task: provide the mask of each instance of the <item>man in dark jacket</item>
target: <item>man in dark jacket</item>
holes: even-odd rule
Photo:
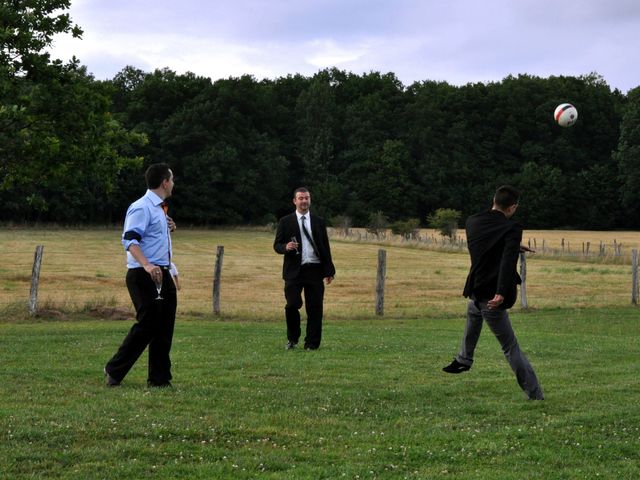
[[[491,210],[472,215],[467,219],[466,226],[467,241],[471,259],[471,267],[463,293],[468,298],[467,321],[459,353],[450,365],[443,368],[445,372],[455,374],[469,370],[472,365],[475,350],[484,320],[500,343],[504,354],[516,376],[519,385],[531,400],[542,400],[544,396],[533,368],[520,348],[510,322],[507,310],[515,303],[517,296],[517,285],[522,282],[516,270],[522,239],[522,226],[511,219],[518,206],[519,194],[512,186],[501,186],[496,191]]]
[[[325,222],[322,218],[310,213],[311,196],[307,188],[297,188],[294,193],[293,203],[296,207],[296,211],[280,219],[273,246],[276,252],[284,255],[283,270],[284,287],[286,301],[285,312],[287,328],[287,340],[286,349],[292,349],[297,346],[301,332],[301,320],[299,311],[303,304],[302,291],[304,290],[307,318],[306,336],[304,340],[305,349],[314,350],[319,348],[321,342],[323,309],[324,287],[332,282],[335,274]]]

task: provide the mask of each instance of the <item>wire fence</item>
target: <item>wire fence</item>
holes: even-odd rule
[[[338,273],[335,282],[326,290],[325,311],[328,319],[372,319],[377,312],[379,284],[378,249],[386,249],[384,296],[384,315],[393,318],[408,318],[458,315],[464,307],[461,291],[470,265],[463,240],[430,242],[424,238],[404,238],[390,235],[374,238],[364,235],[347,235],[331,230],[332,248]],[[87,232],[81,235],[67,231],[54,235],[30,235],[29,241],[1,238],[0,261],[0,310],[6,315],[24,316],[29,310],[36,245],[44,245],[38,283],[36,311],[45,318],[79,312],[102,318],[133,318],[133,310],[124,280],[126,269],[124,254],[118,240],[119,232]],[[175,260],[180,272],[179,315],[198,316],[214,316],[214,279],[218,245],[224,245],[224,257],[218,287],[218,306],[221,317],[258,320],[281,320],[284,304],[281,256],[274,253],[272,247],[273,235],[269,232],[234,231],[230,232],[202,231],[184,231],[174,237]],[[584,256],[569,254],[563,256],[538,247],[545,252],[527,256],[526,296],[529,308],[627,306],[637,301],[637,264],[622,248],[619,255],[599,255],[600,248]]]
[[[637,245],[623,243],[614,237],[607,241],[573,241],[567,238],[560,237],[552,241],[546,239],[529,236],[525,236],[522,243],[536,252],[538,256],[551,257],[559,257],[565,259],[576,259],[584,261],[603,261],[607,263],[630,263],[633,249],[638,249]],[[376,231],[359,228],[346,228],[344,229],[331,229],[334,237],[346,241],[372,243],[383,245],[397,245],[410,246],[441,251],[466,251],[467,247],[466,238],[462,235],[443,236],[436,233],[432,230],[419,229],[407,234],[394,234],[390,229],[383,229]]]

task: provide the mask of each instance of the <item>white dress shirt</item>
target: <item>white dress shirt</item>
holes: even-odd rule
[[[315,253],[312,245],[307,238],[303,231],[302,222],[302,217],[305,216],[305,227],[312,239],[313,237],[311,226],[310,214],[308,211],[305,215],[301,214],[296,210],[296,214],[301,234],[300,242],[302,247],[301,255],[301,264],[314,263],[320,263],[320,259]]]

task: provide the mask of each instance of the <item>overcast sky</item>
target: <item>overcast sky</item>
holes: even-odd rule
[[[71,17],[84,31],[83,40],[57,36],[52,56],[66,60],[75,54],[97,79],[109,79],[128,64],[149,72],[165,66],[179,73],[190,71],[213,80],[246,74],[271,79],[297,73],[309,76],[324,68],[333,67],[359,74],[371,71],[392,72],[406,85],[423,80],[442,80],[457,85],[473,82],[499,81],[506,76],[524,73],[538,76],[600,74],[611,87],[625,92],[640,85],[640,0],[210,0],[72,0]]]

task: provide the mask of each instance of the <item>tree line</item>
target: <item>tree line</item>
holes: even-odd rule
[[[27,4],[55,6],[59,10],[68,9],[69,0],[47,0],[2,2],[0,45],[0,216],[4,221],[88,224],[120,222],[129,203],[144,191],[142,172],[150,163],[169,162],[176,178],[175,196],[171,200],[172,217],[187,225],[268,224],[292,209],[292,189],[304,185],[312,191],[313,209],[331,221],[366,227],[373,217],[426,224],[428,216],[441,208],[459,211],[462,217],[489,206],[494,188],[509,182],[523,191],[518,217],[529,228],[611,229],[640,227],[640,87],[625,94],[611,89],[600,75],[538,77],[529,75],[509,76],[501,81],[458,86],[427,80],[404,86],[393,73],[353,73],[333,68],[309,76],[293,75],[259,81],[250,75],[217,80],[163,69],[147,72],[128,65],[107,82],[94,79],[76,58],[67,63],[50,60],[45,48],[55,33],[83,34],[67,15]],[[561,129],[553,120],[554,107],[563,102],[575,104],[580,116],[576,126]]]

